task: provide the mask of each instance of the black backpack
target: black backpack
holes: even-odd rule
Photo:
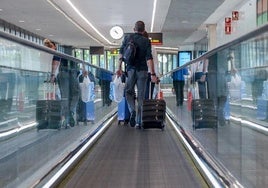
[[[134,41],[133,36],[134,35],[131,35],[128,40],[127,44],[124,49],[123,56],[123,60],[127,65],[131,65],[134,66],[135,64],[135,59],[137,47]]]

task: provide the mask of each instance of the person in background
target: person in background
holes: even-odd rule
[[[252,86],[251,84],[252,90],[251,88],[252,92],[252,97],[254,104],[257,104],[257,99],[262,97],[264,86],[263,84],[265,80],[266,82],[267,78],[267,71],[264,69],[257,69],[255,70],[254,71],[254,80],[252,82]]]
[[[62,103],[63,115],[62,119],[63,121],[62,125],[67,127],[69,124],[72,128],[76,123],[75,116],[80,94],[79,85],[77,78],[77,72],[76,63],[74,62],[70,62],[70,67],[67,59],[61,58],[57,56],[53,56],[52,62],[52,66],[50,82],[54,83],[56,81],[56,77],[59,85]],[[44,39],[44,45],[55,50],[57,49],[56,44],[48,39]]]
[[[206,67],[207,69],[206,63],[207,65],[207,60],[203,60],[199,62],[198,62],[195,67],[193,72],[194,72],[193,78],[193,82],[197,82],[198,86],[199,96],[200,99],[206,99],[207,97],[206,74],[207,72]]]
[[[146,84],[148,76],[148,66],[151,71],[151,76],[152,82],[156,82],[156,76],[154,68],[153,59],[151,51],[151,44],[148,38],[144,38],[143,34],[145,30],[145,25],[143,21],[136,21],[134,29],[135,34],[125,36],[125,37],[120,48],[119,61],[118,65],[118,69],[116,73],[118,76],[122,76],[122,66],[124,50],[127,44],[131,37],[132,37],[137,46],[137,49],[135,57],[135,61],[134,65],[127,64],[127,73],[128,77],[126,81],[125,90],[126,94],[126,98],[128,105],[129,110],[131,114],[130,121],[130,126],[135,127],[139,129],[141,128],[141,113],[143,101],[145,97]],[[136,117],[136,108],[134,99],[135,93],[135,86],[137,86],[137,92],[138,107],[137,120]],[[137,126],[136,124],[137,121]]]
[[[209,99],[213,99],[215,104],[216,104],[217,110],[217,116],[219,125],[223,126],[227,123],[225,121],[224,108],[229,94],[228,87],[228,82],[230,82],[230,77],[231,75],[236,73],[237,71],[235,67],[234,55],[234,51],[231,50],[227,55],[227,59],[225,54],[215,53],[209,57],[206,66],[207,64],[207,68],[208,72],[206,76],[204,73],[204,77],[208,76],[207,77],[208,89],[208,97]]]
[[[184,76],[189,74],[188,70],[187,68],[184,68],[180,69],[172,73],[173,85],[173,87],[175,91],[176,100],[176,104],[177,106],[181,106],[183,105],[184,97],[184,92],[185,78]]]
[[[101,88],[101,93],[103,104],[103,106],[108,105],[106,106],[110,106],[112,102],[113,101],[109,98],[110,88],[110,82],[112,82],[112,78],[113,74],[109,72],[104,70],[105,69],[98,69],[97,73],[97,77],[99,80],[99,84]]]
[[[52,64],[51,75],[50,82],[54,83],[56,80],[56,78],[59,72],[59,68],[61,59],[60,57],[54,55],[52,59]],[[48,39],[44,39],[44,44],[45,46],[50,48],[54,50],[57,50],[56,43]]]

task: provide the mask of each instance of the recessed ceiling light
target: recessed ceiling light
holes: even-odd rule
[[[152,19],[151,23],[151,27],[150,31],[153,32],[153,30],[155,19],[156,10],[157,0],[154,0],[153,5]]]
[[[102,34],[101,33],[94,25],[93,27],[93,24],[88,20],[87,19],[74,5],[71,1],[72,0],[66,0],[67,2],[78,15],[92,28],[95,32],[107,42],[110,44],[114,44],[111,42]]]
[[[53,34],[49,34],[50,38],[51,37],[55,36]]]
[[[39,31],[42,29],[38,28],[34,30]]]
[[[22,20],[19,20],[20,23],[24,23],[26,21]]]
[[[3,9],[0,9],[0,11],[3,11]]]
[[[186,20],[184,20],[180,23],[190,23]]]

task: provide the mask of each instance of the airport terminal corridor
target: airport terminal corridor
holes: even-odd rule
[[[44,1],[32,0],[1,0],[0,9],[0,188],[18,188],[82,188],[86,187],[101,188],[204,188],[209,187],[252,188],[267,187],[268,183],[268,15],[267,0],[197,0],[194,7],[188,0],[146,1],[121,1],[119,5],[109,1],[64,1],[48,0]],[[149,78],[155,82],[153,97],[165,100],[165,105],[157,105],[152,108],[136,105],[143,102],[149,92]],[[140,126],[145,122],[161,122],[165,119],[165,129],[137,129],[130,126]],[[136,44],[134,49],[135,63],[126,62],[125,45]],[[137,15],[136,7],[141,4],[138,9],[142,16],[142,21]],[[118,124],[119,119],[123,121],[129,121],[129,125]],[[135,41],[131,36],[138,36],[139,40]]]

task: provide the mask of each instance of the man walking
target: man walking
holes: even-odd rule
[[[176,102],[177,106],[181,106],[183,105],[184,97],[184,90],[185,80],[184,76],[189,74],[187,68],[183,68],[181,69],[176,71],[172,73],[173,85],[175,92],[176,98]]]
[[[130,121],[130,126],[134,128],[135,124],[137,128],[141,128],[141,117],[142,105],[145,95],[146,87],[146,83],[148,76],[148,66],[151,71],[151,76],[152,82],[156,82],[156,76],[154,71],[154,67],[152,59],[151,46],[149,39],[144,37],[143,33],[145,30],[145,25],[143,21],[138,21],[135,23],[134,32],[136,33],[126,36],[125,37],[120,48],[119,60],[119,64],[118,68],[117,75],[122,75],[122,61],[124,61],[123,55],[126,50],[126,47],[130,41],[134,42],[135,46],[135,57],[133,63],[124,62],[127,64],[126,71],[127,69],[127,77],[125,89],[126,94],[126,98],[128,105],[129,110],[131,114]],[[135,86],[137,86],[137,97],[138,103],[137,112],[137,118],[136,115],[136,109],[134,99],[135,101]],[[136,124],[137,121],[137,126]]]

